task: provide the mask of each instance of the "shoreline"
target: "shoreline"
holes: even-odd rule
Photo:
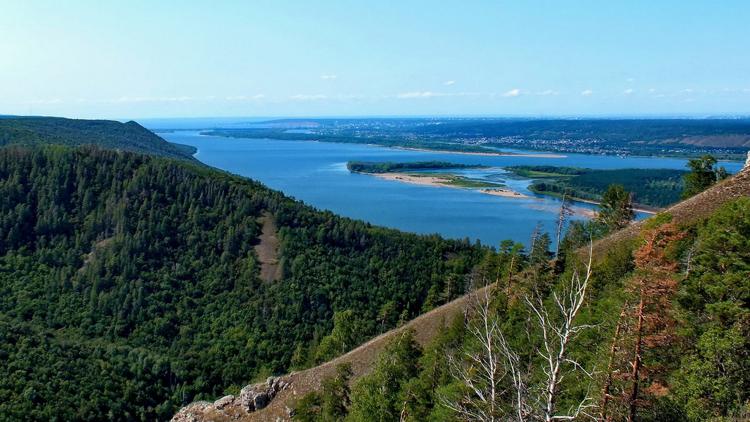
[[[409,151],[454,154],[484,156],[497,156],[520,157],[527,157],[531,158],[535,157],[540,158],[567,158],[566,155],[550,153],[542,153],[536,154],[528,153],[518,154],[520,153],[497,152],[461,151],[445,150],[396,146],[386,146],[375,144],[371,145],[389,148]]]
[[[459,186],[451,185],[449,180],[444,177],[427,175],[423,176],[417,176],[405,173],[391,172],[385,173],[357,173],[376,177],[384,180],[395,181],[423,186],[437,187],[459,189],[476,190],[481,193],[495,196],[499,196],[509,198],[531,198],[521,193],[502,187],[498,187],[475,189]]]
[[[530,196],[521,193],[510,189],[504,188],[484,188],[479,190],[480,192],[488,195],[504,197],[509,198],[530,198]]]

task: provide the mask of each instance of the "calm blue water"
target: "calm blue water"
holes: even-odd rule
[[[199,131],[178,131],[159,135],[172,142],[191,145],[198,148],[197,159],[209,165],[254,179],[318,208],[330,210],[338,214],[368,221],[375,224],[423,234],[437,233],[450,238],[480,240],[483,244],[496,245],[503,239],[511,239],[528,244],[535,227],[538,223],[553,234],[560,201],[535,195],[526,189],[531,181],[511,179],[499,168],[463,171],[469,177],[502,180],[511,188],[534,197],[526,199],[504,198],[484,194],[475,190],[422,186],[384,180],[366,175],[349,173],[346,168],[346,161],[417,161],[436,160],[493,166],[550,164],[602,169],[615,168],[664,168],[685,169],[685,159],[601,156],[570,154],[565,158],[497,156],[482,156],[402,150],[366,145],[256,139],[236,139],[198,135]],[[741,167],[740,163],[722,163],[733,173]],[[587,204],[575,204],[583,208],[593,208]]]

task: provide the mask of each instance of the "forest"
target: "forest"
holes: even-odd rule
[[[518,175],[535,179],[528,189],[537,193],[561,196],[565,194],[577,198],[595,201],[600,201],[602,196],[609,186],[615,184],[620,185],[633,195],[633,201],[637,204],[655,208],[663,208],[680,200],[684,185],[683,178],[688,171],[664,169],[624,169],[600,170],[550,166],[514,166],[506,169]]]
[[[52,144],[72,146],[95,145],[104,148],[143,153],[198,162],[192,156],[195,152],[195,148],[185,145],[171,144],[132,120],[126,123],[108,120],[93,120],[71,119],[55,117],[40,117],[0,116],[0,146],[9,145],[16,145],[35,146]]]
[[[750,198],[745,197],[727,203],[707,219],[690,225],[675,224],[666,212],[643,224],[637,237],[629,241],[608,245],[602,257],[591,260],[590,238],[603,235],[599,221],[571,224],[558,257],[551,261],[539,253],[544,247],[521,253],[508,245],[497,254],[485,256],[472,276],[477,291],[470,295],[468,310],[445,325],[441,333],[422,348],[409,330],[394,336],[369,374],[352,381],[350,366],[341,364],[334,375],[323,380],[322,388],[297,400],[292,420],[307,421],[542,421],[569,420],[636,421],[741,421],[750,417]]]
[[[465,277],[488,250],[464,241],[449,241],[436,236],[418,236],[381,228],[310,208],[252,181],[188,162],[87,146],[76,148],[62,146],[0,147],[0,419],[7,420],[165,420],[186,403],[233,393],[250,381],[317,364],[343,352],[367,339],[465,292]],[[255,246],[260,232],[259,216],[271,214],[278,229],[280,281],[261,282]],[[334,316],[346,314],[347,336],[338,336]]]

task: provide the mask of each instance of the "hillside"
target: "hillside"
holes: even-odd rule
[[[34,148],[12,146],[0,148],[0,420],[165,420],[189,402],[238,392],[243,383],[330,359],[375,335],[460,295],[463,279],[484,251],[468,243],[402,233],[315,210],[252,181],[182,161],[90,147],[47,146]],[[260,275],[269,264],[276,266],[267,278]],[[344,329],[347,337],[334,336]]]
[[[320,389],[322,381],[334,375],[338,364],[347,362],[352,365],[352,384],[356,384],[378,364],[378,357],[389,342],[411,329],[415,331],[415,340],[423,347],[429,345],[447,322],[466,311],[469,296],[464,296],[419,317],[404,326],[386,333],[331,361],[317,367],[297,372],[272,380],[267,384],[258,384],[246,387],[239,397],[226,397],[214,403],[206,402],[195,403],[183,409],[174,417],[173,421],[226,421],[230,420],[261,421],[288,420],[290,412],[305,394]],[[644,229],[665,216],[671,216],[671,222],[680,227],[693,227],[698,223],[714,216],[720,210],[738,199],[750,197],[750,170],[745,170],[696,196],[671,207],[657,217],[636,223],[597,242],[593,246],[596,270],[600,277],[623,277],[622,264],[612,264],[623,259],[618,250],[632,251],[633,242]],[[268,391],[267,385],[281,386],[272,390],[275,395],[266,408],[247,412],[247,398]],[[604,309],[611,309],[613,299],[621,295],[615,288],[614,293],[605,286],[598,288],[596,294],[600,301],[594,307]],[[608,344],[596,336],[588,340],[593,342],[592,350],[607,350]],[[743,218],[730,209],[724,211],[724,216],[716,218]],[[744,230],[750,227],[730,227],[736,230]],[[705,230],[706,235],[712,235],[711,227]],[[614,323],[610,315],[607,325]],[[710,262],[703,262],[703,266],[711,266]],[[708,258],[714,255],[707,251]],[[736,251],[746,255],[747,251]],[[738,349],[739,354],[745,353]]]
[[[190,147],[172,144],[133,121],[122,123],[116,121],[102,120],[89,120],[69,119],[54,117],[36,117],[2,116],[0,120],[0,146],[9,145],[24,145],[29,146],[55,144],[70,146],[95,145],[103,148],[144,153],[167,157],[194,161],[192,155],[195,151]]]

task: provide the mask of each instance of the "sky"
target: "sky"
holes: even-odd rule
[[[750,0],[572,1],[295,1],[69,1],[0,0],[0,114],[53,115],[81,118],[136,118],[234,116],[556,116],[667,116],[750,115]]]

